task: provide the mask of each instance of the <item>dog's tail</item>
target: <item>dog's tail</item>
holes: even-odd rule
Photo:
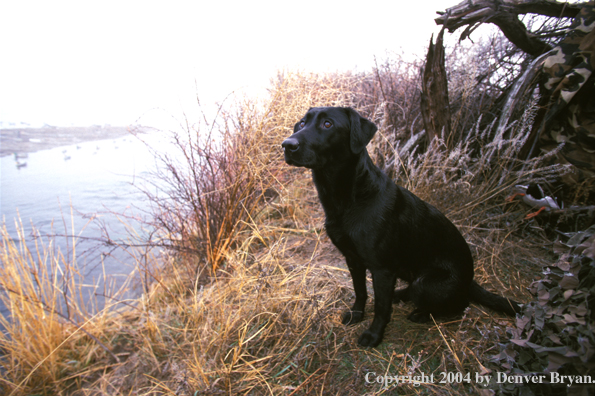
[[[499,296],[486,290],[474,281],[472,281],[470,288],[470,300],[473,302],[478,303],[497,311],[513,316],[521,311],[521,309],[518,303],[507,298]]]

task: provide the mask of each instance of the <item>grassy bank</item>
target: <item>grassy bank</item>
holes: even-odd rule
[[[470,106],[460,105],[457,141],[434,141],[428,150],[418,119],[417,96],[418,80],[414,64],[396,61],[365,75],[316,75],[286,72],[273,81],[267,100],[240,99],[224,108],[216,122],[186,127],[172,136],[180,151],[176,156],[160,156],[162,171],[154,177],[162,193],[146,193],[154,208],[151,237],[146,244],[163,249],[159,257],[137,262],[143,273],[144,294],[123,311],[103,310],[96,314],[85,313],[74,298],[69,308],[81,314],[65,316],[51,302],[67,289],[56,284],[67,268],[76,272],[76,258],[49,254],[51,246],[39,246],[35,252],[16,244],[3,233],[1,284],[13,321],[4,320],[8,333],[0,337],[3,394],[14,395],[209,395],[214,394],[295,395],[318,394],[356,395],[403,394],[477,394],[482,388],[474,375],[490,373],[490,357],[496,354],[514,320],[472,305],[461,318],[422,325],[405,320],[411,304],[396,305],[382,345],[375,349],[357,347],[357,337],[369,324],[371,313],[357,326],[347,327],[340,324],[340,315],[352,302],[353,290],[343,259],[328,239],[323,228],[323,215],[307,170],[287,167],[282,160],[281,141],[291,133],[294,124],[310,106],[326,105],[353,106],[379,124],[379,131],[368,149],[376,163],[401,184],[439,208],[458,226],[473,250],[477,280],[487,288],[525,303],[535,298],[526,291],[535,274],[552,259],[540,228],[523,220],[527,208],[504,201],[514,184],[553,179],[565,169],[549,165],[546,157],[523,162],[516,157],[527,135],[533,110],[529,103],[523,117],[500,135],[492,123],[481,119],[469,120]],[[434,376],[434,384],[405,383],[395,388],[365,381],[383,375]],[[467,104],[476,103],[465,81],[454,82],[453,89]],[[470,373],[474,381],[441,381],[443,373]],[[77,283],[66,288],[77,291]]]

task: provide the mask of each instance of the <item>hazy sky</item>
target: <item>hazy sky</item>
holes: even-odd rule
[[[388,51],[423,54],[427,47],[431,34],[439,31],[435,24],[436,11],[457,5],[458,0],[428,0],[407,2],[398,0],[336,1],[184,1],[45,1],[1,0],[0,8],[0,121],[5,128],[11,123],[66,125],[153,123],[162,117],[179,117],[182,112],[192,114],[197,94],[203,103],[212,103],[223,98],[233,90],[263,88],[280,67],[315,71],[356,69],[368,70],[374,62],[374,55],[383,58]]]

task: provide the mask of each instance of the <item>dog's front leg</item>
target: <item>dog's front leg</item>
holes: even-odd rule
[[[342,323],[345,325],[354,324],[363,320],[366,301],[367,301],[366,276],[366,269],[364,266],[349,259],[346,259],[349,270],[351,274],[354,287],[355,297],[355,301],[351,310],[345,312],[342,318]]]
[[[385,328],[390,320],[392,309],[392,302],[395,284],[396,284],[396,275],[387,271],[372,271],[375,304],[374,305],[375,313],[373,321],[371,325],[360,337],[358,341],[359,345],[373,347],[377,346],[382,340]]]

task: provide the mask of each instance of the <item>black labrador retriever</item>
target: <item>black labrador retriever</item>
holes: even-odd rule
[[[420,199],[406,189],[398,186],[371,161],[366,146],[377,130],[376,125],[350,108],[321,107],[310,109],[294,128],[294,133],[282,143],[286,162],[291,165],[310,168],[317,191],[326,216],[325,226],[331,240],[344,256],[352,277],[355,293],[355,301],[352,308],[343,315],[342,321],[345,325],[361,322],[367,298],[366,281],[366,269],[371,272],[375,297],[373,323],[358,339],[359,345],[374,347],[380,343],[391,315],[393,302],[412,301],[416,308],[408,316],[409,320],[422,323],[431,320],[430,314],[436,317],[459,315],[472,301],[510,315],[521,311],[518,303],[487,291],[475,282],[472,256],[466,241],[454,225],[436,208]],[[405,289],[394,291],[397,277],[409,283]]]

